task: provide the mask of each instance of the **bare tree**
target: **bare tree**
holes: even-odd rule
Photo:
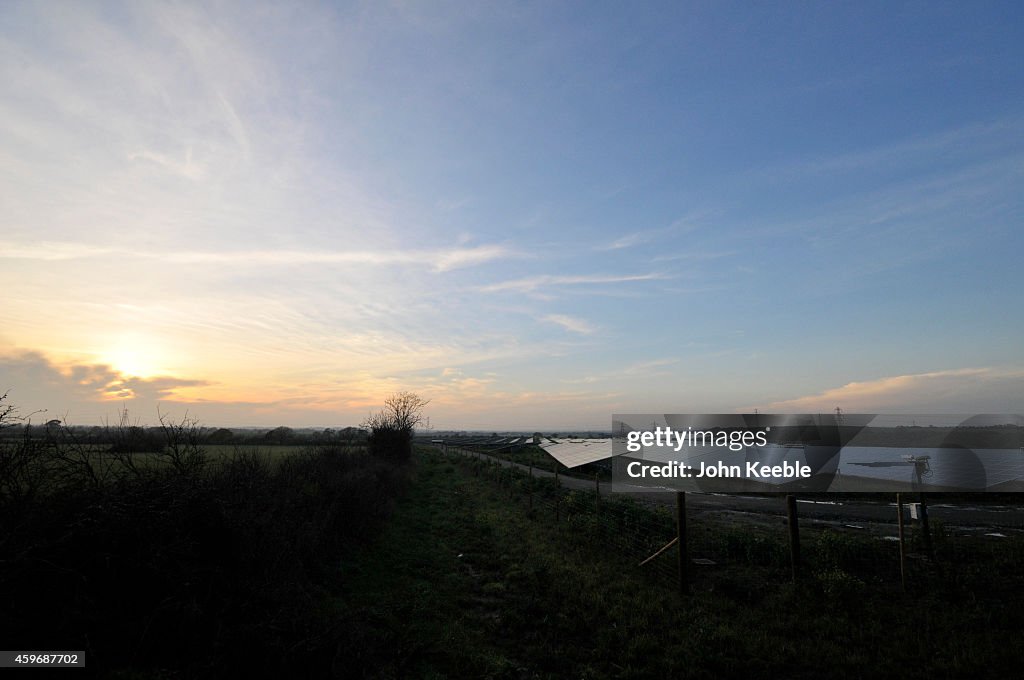
[[[2,395],[0,395],[0,429],[13,426],[15,424],[14,421],[18,420],[16,408],[11,403],[4,404],[3,402],[7,400],[8,392],[6,392]]]
[[[202,433],[198,420],[189,417],[187,413],[179,422],[172,421],[164,414],[160,412],[158,407],[159,426],[165,438],[165,444],[161,454],[165,460],[178,474],[187,475],[198,473],[207,463],[205,451],[201,445]]]
[[[385,412],[390,417],[392,422],[398,429],[412,433],[417,425],[424,421],[423,410],[430,401],[410,392],[399,392],[388,397],[385,401]]]
[[[368,417],[363,423],[363,427],[369,430],[368,445],[371,453],[388,458],[403,460],[408,458],[412,451],[412,439],[416,426],[424,420],[423,411],[429,401],[414,393],[403,391],[389,396],[385,401],[383,410]]]
[[[19,408],[9,403],[2,403],[8,400],[9,391],[5,391],[0,397],[0,430],[11,427],[24,422],[28,422],[31,417],[39,413],[44,413],[46,410],[40,410],[34,411],[25,416],[19,415]]]
[[[72,486],[83,481],[93,488],[97,488],[110,478],[118,461],[99,447],[83,439],[67,421],[66,415],[63,420],[54,418],[46,423],[46,441],[52,451],[53,458],[58,464],[54,470],[54,476],[67,486]]]
[[[37,494],[42,492],[51,467],[51,460],[46,443],[33,436],[33,429],[28,419],[38,411],[28,416],[21,416],[17,407],[6,402],[8,395],[7,391],[0,396],[0,432],[19,424],[25,423],[20,437],[3,437],[0,441],[0,512],[10,516],[13,509],[21,505],[30,503]]]
[[[120,466],[124,470],[138,476],[142,474],[142,470],[138,464],[136,454],[141,452],[143,448],[139,434],[143,430],[138,424],[138,418],[133,425],[126,405],[118,413],[118,422],[112,426],[105,418],[104,423],[104,440],[109,443],[108,453]]]

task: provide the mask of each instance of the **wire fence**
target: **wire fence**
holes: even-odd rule
[[[903,511],[902,541],[894,507],[889,521],[799,519],[793,498],[762,498],[762,502],[779,506],[775,512],[744,512],[723,508],[683,512],[684,531],[680,533],[676,494],[611,494],[608,482],[597,475],[589,480],[543,470],[469,449],[440,445],[439,453],[467,467],[474,475],[490,481],[535,520],[566,526],[565,539],[592,542],[634,563],[637,569],[655,579],[680,583],[681,588],[731,590],[762,587],[764,581],[814,580],[831,595],[855,597],[858,589],[867,586],[911,591],[937,587],[984,588],[998,580],[1001,587],[1022,579],[1018,568],[1024,558],[1024,538],[1018,530],[955,532],[941,522],[932,520],[930,527],[911,517],[909,505]],[[681,566],[678,539],[682,534],[684,555]],[[1019,515],[1005,523],[1022,523]],[[792,509],[789,517],[784,513],[788,501]]]

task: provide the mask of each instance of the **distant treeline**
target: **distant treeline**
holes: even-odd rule
[[[58,437],[72,437],[81,444],[115,446],[139,452],[161,451],[167,440],[166,426],[151,426],[129,425],[122,422],[115,425],[97,426],[79,426],[67,425],[58,420],[52,420],[42,424],[23,424],[0,429],[0,439],[10,440],[26,438],[36,440]],[[284,425],[270,429],[238,428],[234,429],[201,427],[196,429],[197,442],[204,445],[240,445],[244,446],[275,445],[310,446],[329,444],[360,445],[366,442],[368,433],[365,429],[353,427],[316,429],[294,429]]]

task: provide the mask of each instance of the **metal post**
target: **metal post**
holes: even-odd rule
[[[677,508],[677,535],[678,557],[678,587],[681,594],[687,593],[689,589],[688,576],[688,560],[686,538],[686,509],[685,492],[676,492]]]
[[[533,506],[533,463],[532,456],[529,465],[529,508],[532,512]]]
[[[901,583],[904,593],[907,587],[906,580],[905,534],[904,521],[904,509],[901,494],[897,492],[896,497],[898,516],[899,555],[900,563],[900,567]]]
[[[926,554],[930,560],[934,561],[934,552],[930,530],[927,507],[924,493],[920,492],[918,498],[920,505],[920,519],[924,545]]]
[[[795,495],[790,494],[786,496],[791,559],[792,579],[795,584],[799,578],[800,566],[800,544],[798,515]]]
[[[560,491],[559,472],[560,465],[556,460],[555,465],[555,483],[556,487],[555,492],[555,519],[557,525],[560,520],[560,504],[562,495]]]

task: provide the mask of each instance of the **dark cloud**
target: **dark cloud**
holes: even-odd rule
[[[173,419],[187,414],[210,426],[265,426],[285,424],[300,426],[344,426],[358,423],[362,416],[343,415],[325,410],[315,397],[301,397],[269,401],[220,401],[196,397],[186,401],[175,398],[174,391],[179,388],[209,385],[210,381],[163,376],[148,378],[130,377],[105,364],[57,365],[38,351],[18,351],[0,355],[0,394],[9,390],[8,403],[15,405],[21,415],[30,415],[33,422],[55,418],[65,419],[71,424],[90,425],[116,420],[121,409],[126,408],[144,424],[154,424],[161,413]]]
[[[78,420],[96,415],[107,415],[111,410],[111,400],[129,400],[147,409],[155,407],[157,401],[172,399],[176,388],[207,385],[208,381],[162,376],[148,378],[130,377],[105,364],[77,364],[61,367],[52,362],[39,351],[21,351],[0,356],[0,392],[9,391],[9,402],[18,405],[22,412],[45,411],[51,416],[74,415]]]

